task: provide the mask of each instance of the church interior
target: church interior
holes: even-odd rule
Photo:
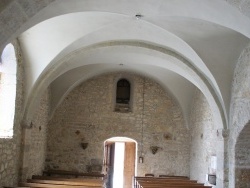
[[[250,0],[104,0],[0,0],[0,187],[14,187],[35,175],[42,176],[44,172],[60,170],[82,173],[96,173],[105,175],[107,188],[131,188],[135,177],[143,177],[147,174],[154,177],[165,176],[186,177],[199,183],[215,188],[250,188]]]

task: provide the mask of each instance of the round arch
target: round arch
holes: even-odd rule
[[[246,127],[249,127],[250,116],[249,109],[250,109],[249,96],[246,94],[250,92],[248,85],[250,84],[249,75],[250,66],[249,65],[249,51],[250,45],[248,44],[246,48],[242,52],[237,62],[234,74],[235,79],[234,80],[232,86],[231,107],[229,127],[230,127],[229,144],[229,148],[228,152],[229,158],[229,187],[231,188],[235,187],[236,182],[236,149],[241,147],[238,144],[238,140],[240,140],[242,134],[244,134]]]

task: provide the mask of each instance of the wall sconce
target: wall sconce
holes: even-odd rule
[[[88,143],[81,143],[81,147],[85,150],[88,146]]]
[[[160,150],[160,147],[156,146],[151,146],[150,149],[152,153],[152,154],[156,154],[159,148]]]

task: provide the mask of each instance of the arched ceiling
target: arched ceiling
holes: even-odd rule
[[[138,0],[134,1],[122,0],[109,0],[105,1],[95,0],[58,0],[43,9],[27,22],[19,31],[25,31],[18,37],[25,57],[26,86],[26,110],[24,115],[27,120],[32,114],[36,99],[50,84],[52,95],[52,113],[64,97],[79,82],[104,73],[115,71],[132,71],[153,78],[174,96],[180,105],[187,121],[194,87],[198,87],[207,98],[215,114],[220,116],[222,123],[226,128],[230,101],[230,94],[234,68],[240,53],[249,41],[250,33],[250,19],[223,1],[215,0],[200,1],[196,0],[183,1],[179,0],[168,1],[158,0]]]

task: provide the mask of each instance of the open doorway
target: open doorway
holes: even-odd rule
[[[133,183],[133,178],[136,174],[136,150],[137,146],[136,141],[133,140],[129,138],[123,137],[114,137],[109,139],[104,142],[104,165],[105,169],[104,170],[107,175],[107,180],[106,184],[107,188],[131,188]]]

